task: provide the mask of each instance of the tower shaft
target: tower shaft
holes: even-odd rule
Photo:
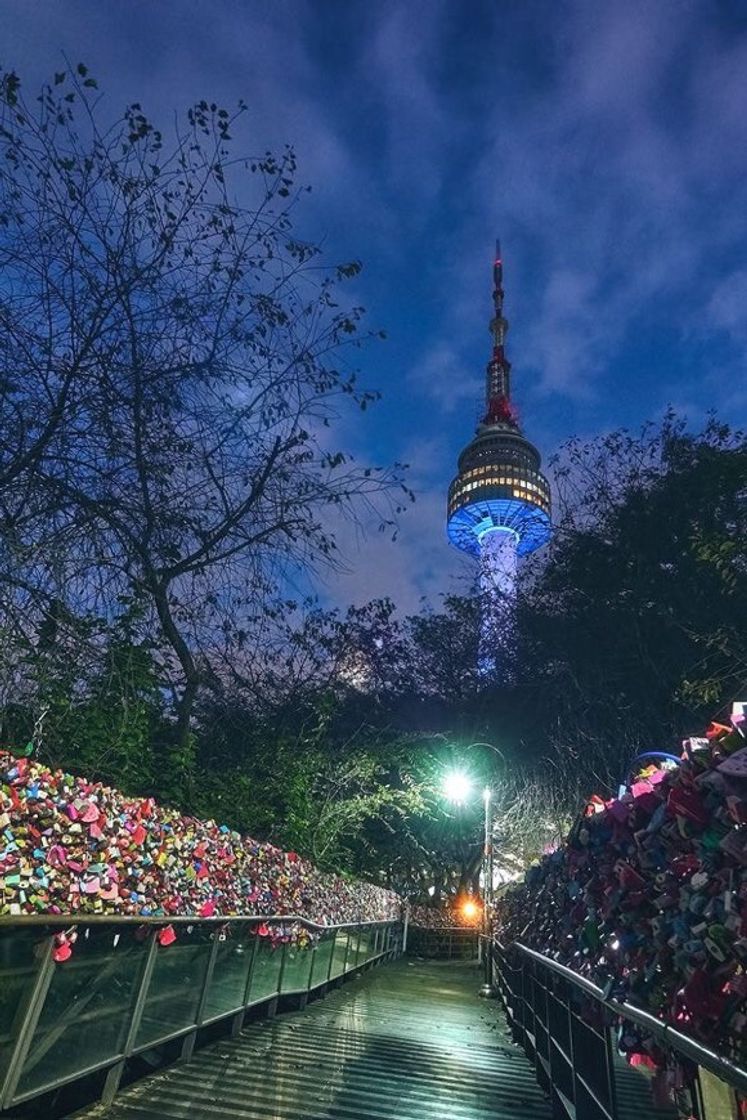
[[[480,671],[486,675],[495,675],[498,668],[503,683],[509,683],[513,678],[516,643],[515,623],[516,610],[518,554],[518,535],[512,528],[498,527],[488,531],[481,537],[479,561],[481,607],[481,619],[479,661]]]

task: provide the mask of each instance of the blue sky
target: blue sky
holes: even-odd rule
[[[112,109],[136,99],[156,118],[197,98],[249,104],[248,132],[255,150],[294,144],[302,178],[314,186],[298,233],[322,239],[331,257],[365,263],[355,294],[389,338],[362,355],[363,380],[384,398],[362,421],[344,420],[340,442],[370,461],[407,460],[419,501],[403,519],[396,543],[381,535],[343,534],[349,571],[329,581],[323,594],[342,603],[388,593],[406,609],[457,586],[465,564],[445,543],[444,498],[459,452],[475,426],[489,348],[490,270],[494,237],[502,238],[514,392],[526,432],[547,457],[570,434],[588,435],[658,416],[670,402],[695,423],[713,406],[727,421],[742,422],[747,399],[747,1],[513,0],[209,0],[131,0],[127,4],[92,0],[5,0],[0,8],[0,58],[32,85],[59,67],[61,54],[89,63]]]

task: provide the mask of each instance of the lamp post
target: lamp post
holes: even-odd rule
[[[490,808],[491,802],[491,789],[487,787],[483,790],[484,814],[483,888],[483,925],[484,945],[483,956],[485,967],[485,979],[479,994],[484,998],[492,998],[495,994],[492,979],[492,974],[490,944],[490,936],[492,925],[493,877],[493,853],[492,820]]]
[[[485,981],[479,993],[484,997],[491,997],[495,994],[492,983],[490,954],[488,948],[491,925],[490,915],[492,906],[493,890],[493,855],[491,805],[492,794],[490,788],[486,786],[482,796],[484,808],[483,864],[483,906],[482,931],[484,938]],[[467,800],[472,789],[472,783],[468,775],[461,771],[451,771],[446,775],[443,785],[444,793],[447,799],[457,804],[462,804]]]
[[[487,786],[483,792],[484,812],[484,838],[483,861],[484,889],[484,919],[485,933],[488,934],[489,922],[488,914],[489,907],[492,903],[493,887],[493,862],[492,823],[490,810],[491,798],[491,789]]]

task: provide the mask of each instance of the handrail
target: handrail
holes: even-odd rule
[[[444,932],[468,932],[476,935],[480,932],[477,928],[456,925],[452,926],[433,926],[421,925],[411,920],[410,921],[410,927],[435,933]]]
[[[194,916],[184,915],[130,915],[77,913],[66,915],[49,914],[29,915],[0,915],[0,930],[5,926],[36,925],[42,926],[59,925],[65,926],[98,924],[145,925],[184,924],[242,922],[297,922],[321,931],[388,924],[400,920],[395,918],[327,924],[318,923],[302,915],[290,914],[258,914]]]
[[[270,1017],[281,997],[294,997],[304,1006],[310,995],[366,967],[401,954],[401,922],[398,918],[322,925],[302,915],[159,916],[78,914],[3,916],[0,920],[0,934],[25,938],[24,944],[47,943],[48,952],[34,952],[21,967],[27,999],[21,1002],[7,1042],[7,1058],[0,1069],[0,1112],[97,1073],[103,1078],[102,1099],[109,1103],[130,1058],[145,1050],[181,1040],[183,1059],[189,1056],[200,1031],[222,1021],[235,1033],[249,1009],[264,1004]],[[122,930],[124,951],[134,953],[129,966],[133,984],[121,1007],[108,1000],[97,1011],[105,1020],[124,1016],[125,1030],[99,1050],[76,1053],[46,1075],[23,1083],[23,1078],[45,1052],[44,1029],[49,1036],[76,1029],[76,1012],[83,1023],[89,998],[95,994],[94,978],[106,976],[107,968],[114,958],[110,950],[101,958],[100,937]],[[163,947],[156,936],[137,938],[137,929],[147,926],[152,933],[173,923],[196,936],[198,943],[191,983],[196,997],[171,1021],[154,1019],[159,1030],[141,1033],[149,1001],[169,999],[173,993],[157,969]],[[39,1028],[50,991],[54,993],[59,966],[51,950],[58,932],[71,927],[97,927],[89,942],[81,938],[83,978],[89,978],[85,994],[78,1002],[67,997],[68,1007],[39,1033]],[[260,922],[271,927],[296,923],[332,937],[310,938],[297,956],[297,946],[252,936]],[[238,946],[253,944],[242,956],[240,969],[234,970],[220,948],[225,939],[217,934],[228,923],[242,923]],[[271,954],[273,962],[269,975],[257,966],[261,954]],[[221,997],[209,1007],[210,995],[216,993]],[[118,933],[112,942],[115,951],[120,940]],[[220,993],[227,980],[231,989]],[[90,1060],[82,1063],[79,1055],[87,1055]],[[303,962],[294,970],[293,961]]]
[[[515,948],[525,955],[560,975],[567,981],[587,994],[613,1012],[643,1027],[655,1037],[742,1092],[747,1092],[747,1071],[733,1062],[636,1005],[606,997],[602,989],[592,981],[568,967],[519,942],[513,942],[510,947]],[[504,953],[506,949],[497,938],[492,938],[493,943]]]

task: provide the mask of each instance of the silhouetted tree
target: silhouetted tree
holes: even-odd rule
[[[623,430],[584,444],[574,440],[565,450],[559,477],[561,513],[557,534],[542,568],[522,599],[523,673],[535,683],[535,724],[549,754],[560,748],[564,764],[588,771],[589,782],[614,786],[637,750],[675,745],[682,734],[691,733],[744,690],[747,676],[742,620],[747,616],[747,445],[744,435],[712,420],[698,433],[687,432],[683,421],[670,414],[660,426],[648,425],[638,438]]]
[[[293,151],[248,157],[234,151],[231,133],[242,114],[200,101],[165,134],[134,104],[115,121],[105,120],[94,80],[83,65],[56,74],[37,99],[25,99],[16,74],[0,75],[0,319],[0,513],[5,535],[1,573],[6,608],[19,616],[43,609],[51,597],[110,618],[121,595],[141,602],[162,653],[162,666],[174,689],[179,749],[171,764],[185,764],[195,697],[214,672],[211,650],[228,641],[240,648],[288,571],[335,562],[334,520],[383,495],[405,497],[399,468],[362,468],[328,442],[327,431],[345,397],[364,410],[376,395],[358,390],[346,354],[355,343],[362,312],[336,294],[339,282],[357,275],[357,262],[329,269],[319,263],[319,249],[297,238],[290,219],[299,195]],[[400,499],[376,509],[385,524]]]

